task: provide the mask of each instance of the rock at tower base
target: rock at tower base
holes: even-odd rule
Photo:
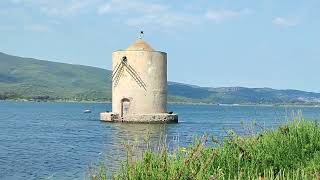
[[[178,115],[176,114],[163,113],[151,114],[134,114],[122,117],[120,117],[120,115],[116,113],[110,112],[104,112],[100,113],[100,119],[101,121],[112,122],[119,122],[138,123],[178,123]]]

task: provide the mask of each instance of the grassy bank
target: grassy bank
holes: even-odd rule
[[[113,179],[320,179],[320,127],[317,122],[312,122],[299,119],[282,126],[275,130],[267,130],[259,134],[252,136],[240,137],[230,130],[227,137],[221,143],[217,138],[206,136],[202,137],[189,147],[182,147],[173,152],[168,152],[165,146],[159,151],[155,152],[150,150],[146,150],[143,155],[142,159],[134,162],[130,161],[131,157],[129,152],[126,163],[125,161],[121,170],[113,175]],[[102,164],[96,172],[90,174],[90,179],[107,179],[107,170]],[[217,146],[208,145],[208,142],[217,144]]]

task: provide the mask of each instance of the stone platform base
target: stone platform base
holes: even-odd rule
[[[178,121],[178,115],[176,114],[163,113],[151,114],[139,114],[129,115],[124,117],[120,117],[120,115],[116,113],[108,112],[104,112],[100,113],[100,119],[101,121],[112,122],[121,122],[140,123],[177,123]]]

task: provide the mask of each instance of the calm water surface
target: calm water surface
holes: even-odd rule
[[[278,107],[232,106],[186,105],[170,105],[169,110],[179,113],[179,123],[166,125],[154,124],[129,124],[107,123],[99,122],[99,113],[106,110],[111,110],[110,104],[87,104],[65,103],[38,103],[0,102],[0,179],[16,180],[23,179],[84,179],[89,166],[105,159],[108,166],[111,170],[116,169],[124,154],[122,143],[130,140],[142,139],[149,134],[153,143],[159,141],[159,136],[166,137],[168,145],[186,145],[192,142],[195,135],[212,134],[219,137],[223,137],[227,129],[232,129],[241,134],[251,132],[243,124],[248,124],[253,121],[266,128],[273,128],[289,120],[294,112],[302,111],[304,117],[313,120],[320,119],[320,108],[292,108]],[[84,114],[83,109],[93,109],[92,114]]]

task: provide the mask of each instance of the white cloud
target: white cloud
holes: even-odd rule
[[[145,2],[133,0],[111,0],[111,1],[102,5],[98,8],[98,14],[103,15],[113,15],[119,18],[128,25],[131,26],[139,27],[147,25],[174,26],[183,23],[191,23],[194,18],[195,20],[195,15],[189,15],[186,13],[173,11],[169,6],[159,3]]]
[[[205,16],[208,20],[211,20],[215,22],[220,22],[225,20],[235,18],[244,15],[248,14],[251,12],[247,9],[242,10],[237,11],[231,10],[211,10],[206,13]]]
[[[143,2],[142,1],[130,0],[111,0],[110,2],[102,4],[98,9],[98,13],[101,14],[113,13],[118,14],[140,13],[144,14],[155,13],[159,13],[164,12],[168,10],[168,6],[162,4],[156,3],[151,3],[147,1]]]
[[[299,23],[297,19],[293,19],[281,17],[277,17],[273,19],[272,22],[274,25],[279,26],[286,27],[290,27],[297,26]]]
[[[101,5],[98,9],[98,14],[105,14],[111,12],[112,6],[109,4],[105,4]]]
[[[78,13],[85,9],[90,5],[90,1],[84,0],[79,0],[77,1],[72,1],[68,3],[62,2],[64,3],[55,3],[42,5],[40,9],[44,13],[51,16],[64,16],[73,15]]]
[[[168,12],[169,13],[157,14],[150,14],[143,16],[136,17],[127,19],[126,24],[130,26],[134,26],[139,27],[150,24],[153,25],[158,25],[168,27],[178,26],[182,24],[195,24],[199,22],[199,17],[183,14],[176,13],[172,13]]]
[[[160,1],[132,0],[11,0],[15,6],[20,6],[29,9],[37,10],[55,20],[60,17],[61,18],[71,16],[78,17],[89,14],[93,14],[103,16],[108,16],[109,19],[116,20],[129,26],[142,27],[148,25],[152,25],[168,27],[195,24],[201,24],[213,22],[221,22],[241,16],[250,12],[246,9],[237,11],[225,9],[221,10],[212,10],[206,11],[204,7],[202,11],[198,9],[196,12],[191,8],[178,7],[174,7],[168,3],[163,3]]]
[[[174,9],[166,4],[163,4],[151,2],[145,2],[133,0],[112,0],[107,3],[102,4],[97,10],[97,13],[101,15],[111,15],[115,16],[123,22],[130,26],[137,26],[139,27],[147,25],[156,25],[170,27],[174,26],[178,26],[182,24],[195,24],[204,23],[208,21],[221,22],[225,20],[230,19],[246,14],[251,12],[247,9],[238,11],[226,10],[212,10],[207,12],[199,13],[191,12],[181,9]]]
[[[24,28],[25,30],[35,32],[41,32],[41,33],[50,31],[50,28],[47,26],[39,24],[32,24],[30,25],[26,25]]]
[[[28,8],[31,7],[39,10],[46,15],[51,16],[66,16],[73,15],[77,14],[86,10],[90,7],[96,4],[102,0],[11,0],[11,1],[16,7],[17,5]]]

